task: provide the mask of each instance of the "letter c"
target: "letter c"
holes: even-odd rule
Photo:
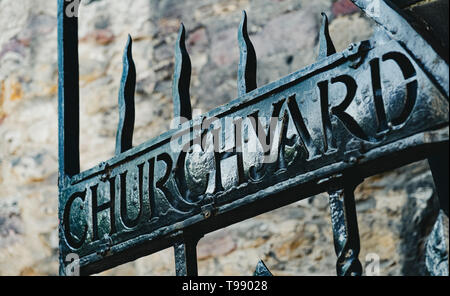
[[[85,201],[86,194],[86,190],[82,191],[84,192],[77,192],[72,195],[71,195],[66,204],[64,209],[63,220],[64,234],[66,238],[68,245],[74,249],[76,249],[80,248],[83,244],[86,238],[87,232],[87,225],[85,225],[85,230],[84,228],[83,236],[79,240],[73,237],[71,233],[70,226],[70,221],[71,207],[74,201],[78,198],[79,198],[83,201]]]

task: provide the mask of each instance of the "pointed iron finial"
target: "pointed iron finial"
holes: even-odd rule
[[[257,265],[254,273],[253,276],[273,276],[272,274],[262,260],[260,260]]]
[[[238,97],[239,97],[257,88],[256,80],[257,62],[256,54],[253,46],[249,38],[247,30],[247,16],[245,11],[243,11],[238,33],[238,40],[240,51],[240,59],[238,69]]]
[[[319,51],[318,60],[324,59],[325,58],[337,52],[336,51],[336,50],[331,39],[329,32],[328,23],[328,19],[326,14],[322,12],[321,14],[322,16],[322,22],[319,34]]]
[[[175,67],[172,90],[174,106],[174,117],[179,118],[181,117],[191,121],[192,117],[192,111],[189,92],[191,75],[191,62],[185,44],[185,28],[182,22],[179,30],[178,37],[175,48]],[[180,120],[179,123],[183,123]]]
[[[132,147],[132,142],[134,126],[135,114],[134,98],[136,83],[136,71],[134,62],[132,56],[132,39],[130,35],[128,35],[128,40],[124,51],[123,60],[123,71],[120,85],[118,102],[119,104],[119,121],[116,139],[116,146],[115,153],[117,155],[128,150]]]

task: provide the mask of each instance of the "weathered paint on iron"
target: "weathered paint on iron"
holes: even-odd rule
[[[119,121],[116,138],[116,147],[115,151],[116,155],[124,152],[132,148],[132,142],[134,129],[135,113],[135,109],[134,100],[136,84],[136,70],[132,55],[132,39],[129,34],[123,57],[123,69],[122,78],[120,83],[118,103],[119,109]]]
[[[60,258],[71,252],[79,254],[82,274],[95,273],[174,245],[177,275],[197,275],[195,246],[201,235],[321,192],[344,193],[343,208],[331,206],[346,219],[336,219],[334,234],[342,233],[346,240],[335,242],[338,256],[338,275],[361,275],[361,268],[358,260],[359,242],[353,193],[356,180],[430,156],[434,148],[448,144],[448,92],[442,84],[448,77],[442,75],[443,64],[437,60],[438,68],[431,68],[426,56],[413,54],[415,44],[405,43],[388,32],[389,38],[375,36],[373,40],[353,44],[343,52],[335,54],[324,15],[320,38],[321,48],[318,62],[267,85],[256,89],[256,56],[246,31],[246,16],[245,12],[238,33],[241,55],[238,71],[238,98],[193,120],[189,96],[190,64],[184,45],[185,28],[181,26],[176,46],[174,85],[174,114],[189,119],[169,131],[134,148],[128,144],[113,158],[87,171],[77,173],[75,157],[71,170],[67,170],[67,148],[75,149],[76,141],[67,143],[60,140],[60,167],[64,175],[60,183]],[[60,139],[78,133],[78,127],[68,130],[62,123],[67,123],[64,111],[68,105],[77,106],[77,99],[63,96],[67,82],[66,68],[60,64]],[[267,154],[256,136],[260,133],[270,135],[269,127],[264,127],[259,120],[277,117],[275,143]],[[59,34],[60,63],[65,53],[64,33]],[[59,1],[59,26],[64,27],[66,20],[62,11],[64,1]],[[125,63],[131,61],[131,39],[127,47]],[[232,116],[232,123],[218,129],[217,123],[223,123]],[[214,139],[220,151],[211,152]],[[259,149],[251,152],[247,149],[251,144]],[[64,263],[61,259],[60,273],[64,275]],[[242,137],[236,137],[236,130],[242,129]],[[354,256],[343,256],[350,250]],[[77,28],[72,21],[70,29]],[[201,147],[202,140],[209,144]],[[362,6],[364,1],[356,1]]]

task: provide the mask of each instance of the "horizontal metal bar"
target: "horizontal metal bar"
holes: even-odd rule
[[[342,179],[332,177],[337,172],[344,170],[349,165],[342,163],[337,163],[330,167],[326,174],[321,170],[313,171],[290,180],[283,182],[237,201],[217,207],[215,215],[205,220],[203,212],[171,226],[161,228],[153,232],[112,247],[106,257],[96,254],[85,256],[80,259],[80,271],[84,275],[97,273],[119,265],[173,246],[177,241],[174,237],[180,230],[190,227],[190,231],[203,235],[256,216],[261,214],[326,191],[330,188],[342,183]],[[358,174],[363,178],[397,168],[411,162],[425,159],[442,144],[437,143],[433,144],[426,139],[439,138],[443,135],[448,138],[448,127],[434,132],[429,132],[407,138],[398,143],[405,148],[399,152],[393,147],[384,147],[371,151],[371,155],[376,155],[381,149],[386,153],[382,159],[372,158],[367,154],[358,169]],[[398,154],[406,155],[406,158],[399,158]]]

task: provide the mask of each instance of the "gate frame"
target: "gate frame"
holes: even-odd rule
[[[60,202],[64,193],[63,189],[70,187],[74,179],[80,178],[79,140],[79,76],[78,53],[78,16],[70,17],[65,13],[71,3],[64,0],[58,0],[58,94],[59,179],[58,181]],[[359,247],[359,238],[353,189],[364,179],[351,170],[346,170],[342,176],[326,181],[324,187],[329,189],[336,254],[338,254],[337,275],[362,275],[362,266],[358,259]],[[371,11],[371,2],[367,0],[351,0],[381,26],[390,38],[401,44],[433,83],[448,100],[448,66],[430,45],[410,25],[390,1],[380,1],[379,14]],[[205,233],[226,224],[235,223],[247,218],[248,214],[242,215],[237,214],[232,221],[225,221],[210,220],[197,226],[179,231],[172,235],[170,240],[147,250],[147,255],[166,247],[167,243],[174,246],[177,275],[197,275],[197,267],[196,244]],[[116,155],[121,155],[131,149],[134,120],[134,88],[136,80],[136,73],[131,54],[132,41],[130,36],[124,53],[124,69],[119,94],[119,125],[116,144]],[[428,158],[430,166],[439,197],[441,207],[448,217],[448,121],[443,130],[429,135],[442,138],[428,153],[419,155],[393,164],[391,168],[420,159]],[[184,44],[185,30],[182,24],[177,42],[173,93],[174,107],[174,115],[192,119],[192,111],[189,94],[191,64]],[[240,60],[238,70],[238,94],[240,98],[256,89],[256,54],[247,32],[247,17],[244,11],[239,30],[238,38],[240,49]],[[324,59],[336,53],[329,34],[327,18],[324,14],[319,37],[319,60]],[[82,274],[90,274],[142,257],[140,252],[123,259],[118,258],[105,264],[99,262],[91,268],[84,270]],[[261,261],[255,274],[271,274]],[[252,217],[274,207],[263,205],[257,210],[253,210]],[[60,237],[64,233],[62,222],[62,204],[60,204]],[[65,274],[62,252],[60,258],[60,275]],[[282,201],[277,207],[296,201],[298,197],[292,200]],[[205,209],[205,213],[211,214],[214,209]],[[389,168],[383,167],[377,170],[384,171]],[[106,251],[111,246],[106,242]],[[398,141],[407,144],[408,140]],[[283,84],[282,78],[278,83]],[[350,162],[357,160],[350,158]],[[314,193],[309,191],[306,195]]]

